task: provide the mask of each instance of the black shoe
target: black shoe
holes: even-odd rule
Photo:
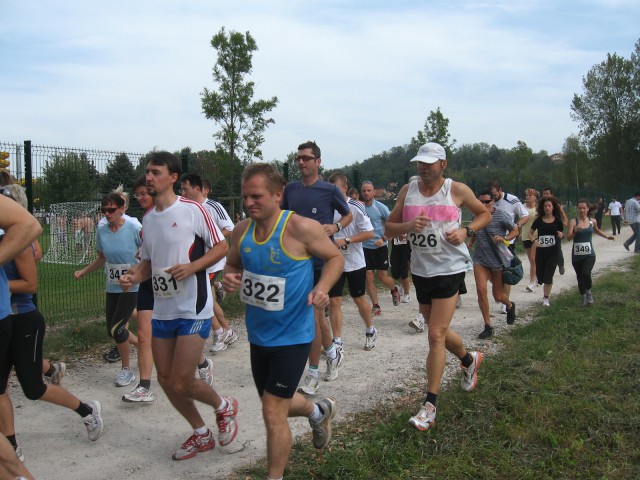
[[[507,309],[506,319],[507,325],[511,325],[515,322],[516,318],[516,306],[515,302],[511,302],[512,306],[510,309]]]
[[[491,326],[487,325],[486,324],[484,330],[480,333],[478,338],[482,339],[486,339],[492,337],[494,332],[493,328]]]
[[[565,273],[565,269],[564,265],[559,267],[559,271],[560,275],[564,275]]]
[[[114,346],[111,350],[103,354],[103,358],[106,362],[110,363],[114,363],[120,361],[121,359],[120,355],[116,346]]]

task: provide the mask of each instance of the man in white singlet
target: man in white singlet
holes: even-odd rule
[[[465,293],[464,280],[465,272],[470,269],[471,259],[464,241],[472,236],[474,231],[484,228],[491,221],[491,216],[469,187],[464,184],[443,176],[447,163],[445,149],[437,143],[428,143],[419,148],[417,156],[410,161],[416,162],[420,179],[412,181],[401,189],[397,202],[386,223],[385,236],[389,238],[407,235],[412,248],[411,263],[412,276],[418,302],[428,330],[429,350],[426,362],[428,384],[426,399],[418,414],[410,418],[409,424],[425,432],[434,424],[436,415],[436,401],[445,367],[446,349],[461,359],[463,373],[462,388],[466,391],[472,391],[477,381],[477,372],[482,361],[482,352],[467,352],[459,335],[450,328],[459,293]],[[475,218],[466,228],[461,225],[461,206],[472,212]]]

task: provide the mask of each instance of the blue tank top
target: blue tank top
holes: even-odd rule
[[[307,297],[313,288],[313,257],[295,257],[285,250],[282,239],[285,228],[293,212],[283,209],[272,231],[264,242],[258,242],[255,238],[255,222],[251,220],[238,245],[244,271],[240,295],[241,300],[246,304],[246,322],[249,342],[258,346],[271,347],[309,343],[313,340],[315,333],[313,306],[307,305]]]
[[[8,284],[8,280],[4,271],[4,268],[0,268],[0,320],[4,319],[11,314],[10,300],[10,296]]]
[[[586,257],[595,256],[592,240],[594,230],[593,227],[592,220],[590,220],[589,227],[581,230],[574,235],[572,249],[572,261],[578,261]]]
[[[10,296],[11,313],[16,314],[21,314],[30,312],[36,309],[36,308],[33,302],[33,298],[32,294],[24,293],[12,293]],[[19,273],[13,260],[3,265],[4,274],[5,273],[8,280],[16,280],[20,279]]]

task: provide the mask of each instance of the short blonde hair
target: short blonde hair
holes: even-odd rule
[[[119,184],[117,188],[114,189],[110,192],[113,193],[117,194],[120,196],[124,199],[124,204],[125,210],[127,210],[129,206],[129,195],[128,193],[124,191],[124,187],[123,184]]]

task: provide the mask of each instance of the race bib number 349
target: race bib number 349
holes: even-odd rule
[[[166,272],[165,269],[153,269],[151,278],[154,297],[161,298],[169,298],[179,296],[184,294],[184,281],[177,281],[172,274]]]
[[[574,255],[590,255],[592,252],[591,248],[591,244],[592,243],[588,242],[581,243],[574,243],[573,247],[573,251]]]
[[[248,271],[244,271],[242,279],[242,286],[240,290],[240,300],[245,303],[269,311],[281,311],[284,307],[284,299],[286,278],[255,274]]]

